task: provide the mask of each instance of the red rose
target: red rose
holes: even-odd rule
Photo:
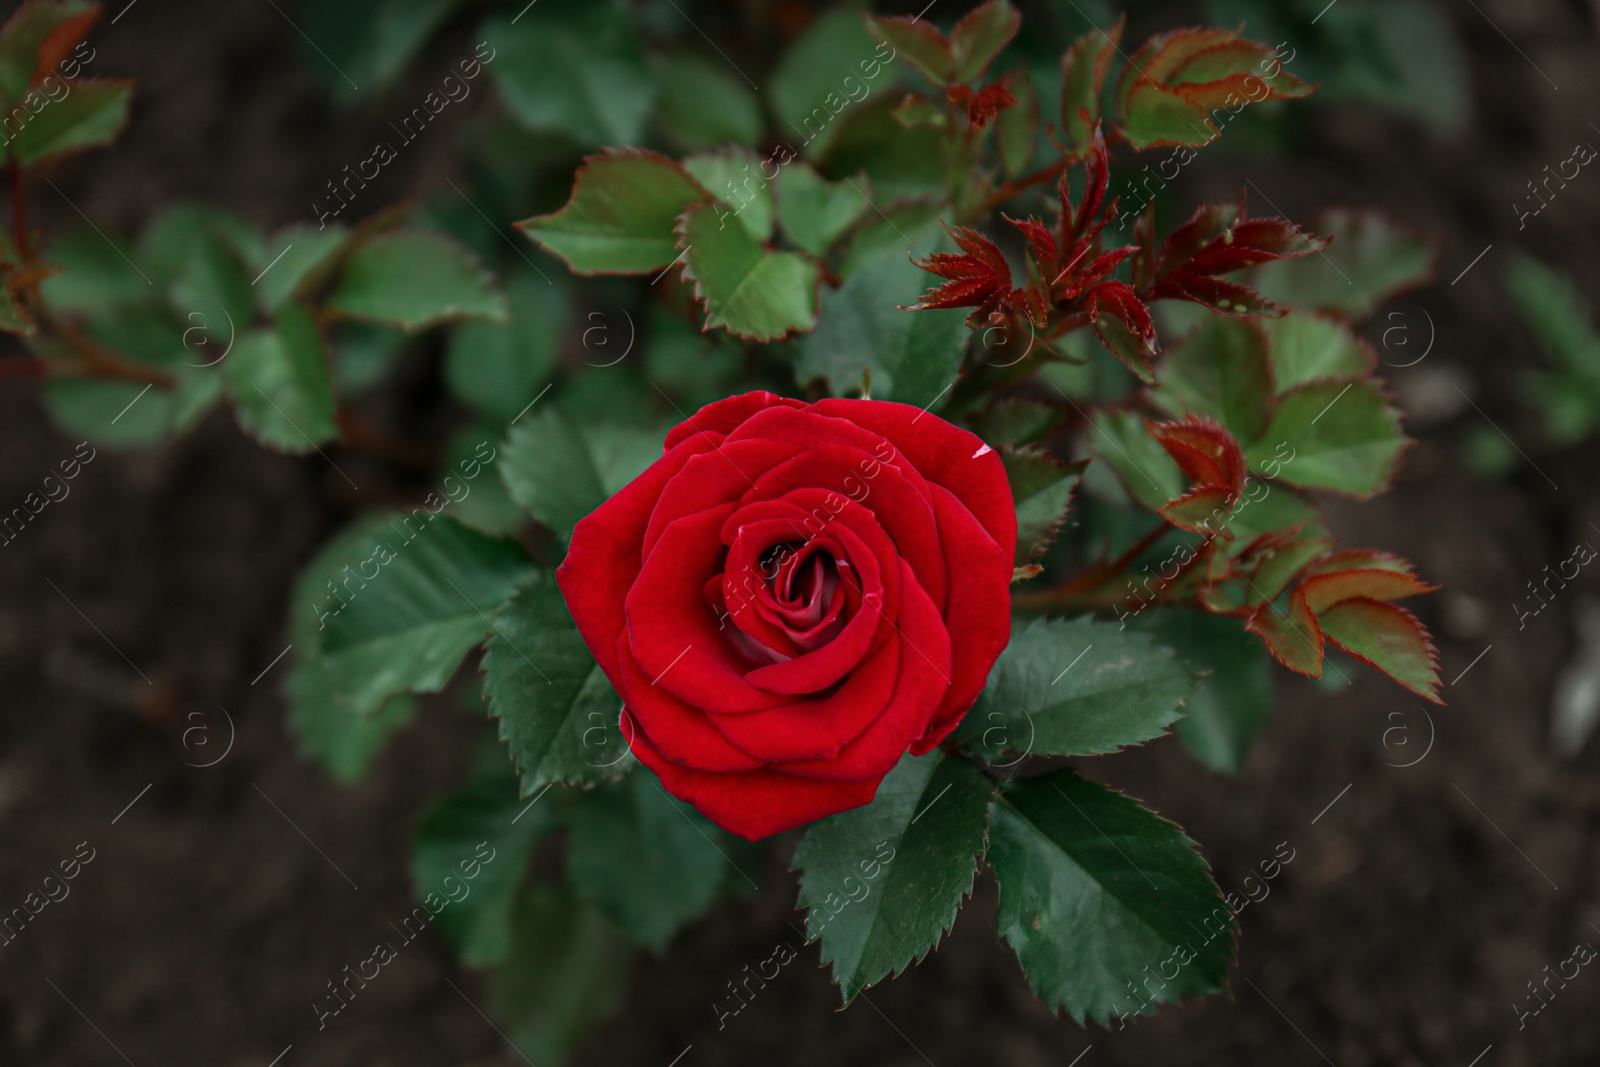
[[[668,433],[662,458],[576,526],[557,579],[577,627],[624,702],[622,729],[637,757],[656,773],[667,790],[727,829],[753,840],[868,803],[901,754],[929,752],[953,729],[975,700],[1010,635],[1010,586],[1017,527],[1013,498],[1001,459],[977,437],[913,406],[838,398],[810,404],[756,391],[713,403]]]

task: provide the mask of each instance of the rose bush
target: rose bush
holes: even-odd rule
[[[672,792],[730,831],[754,840],[871,802],[882,778],[907,751],[919,755],[937,746],[973,704],[1010,635],[1010,584],[1017,531],[1016,510],[1001,457],[974,435],[916,407],[880,401],[833,399],[812,404],[755,391],[710,404],[670,432],[661,459],[576,526],[557,580],[583,639],[623,699],[623,730],[636,754]]]

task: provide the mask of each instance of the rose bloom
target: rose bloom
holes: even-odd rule
[[[811,404],[755,391],[710,404],[668,433],[662,458],[576,526],[557,580],[579,631],[623,701],[621,728],[636,756],[677,796],[721,826],[753,840],[866,804],[903,754],[929,752],[955,727],[981,691],[1010,634],[1010,587],[1017,530],[1015,506],[1001,458],[978,437],[914,406],[867,400],[833,399]]]

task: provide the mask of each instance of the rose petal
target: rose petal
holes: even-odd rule
[[[993,664],[1009,642],[1011,628],[1010,577],[1015,547],[1003,548],[988,537],[978,519],[951,493],[936,484],[932,489],[943,543],[960,547],[948,557],[950,594],[944,617],[953,645],[949,688],[926,733],[911,747],[911,753],[920,755],[934,748],[959,722],[984,687]]]
[[[698,435],[671,450],[575,526],[565,558],[556,571],[556,581],[581,636],[614,687],[620,687],[620,676],[614,656],[617,639],[625,627],[624,602],[641,569],[644,534],[654,505],[669,480],[691,459],[722,443],[717,435]]]
[[[901,651],[895,692],[887,708],[862,735],[848,744],[836,757],[775,764],[776,768],[801,776],[839,780],[878,779],[894,767],[911,742],[926,731],[931,717],[948,688],[944,678],[951,674],[951,637],[931,600],[909,573],[909,565],[901,564],[905,569],[899,631]]]
[[[769,769],[724,773],[704,772],[682,766],[664,758],[640,732],[634,735],[632,752],[657,775],[668,793],[691,804],[720,827],[754,841],[872,802],[879,781],[841,782],[802,778]]]
[[[805,407],[803,402],[764,391],[754,391],[713,402],[703,407],[668,433],[665,444],[669,449],[697,434],[727,435],[757,412],[772,406]]]
[[[891,441],[927,482],[946,488],[961,501],[1005,552],[1014,554],[1016,539],[1016,510],[1000,456],[975,435],[913,406],[885,401],[826,399],[811,406],[820,414],[847,419]]]
[[[628,644],[639,666],[654,684],[703,709],[727,712],[747,711],[780,703],[782,697],[756,689],[744,679],[748,664],[731,646],[721,628],[723,624],[706,605],[703,592],[706,581],[720,571],[726,550],[717,533],[736,506],[729,504],[676,520],[665,528],[625,598]]]
[[[664,757],[701,770],[720,772],[750,770],[762,766],[764,761],[753,758],[732,745],[710,723],[703,712],[655,685],[639,668],[628,648],[627,636],[619,638],[617,655],[623,681],[620,692],[637,728]]]

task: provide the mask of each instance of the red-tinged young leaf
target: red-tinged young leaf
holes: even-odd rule
[[[1348,549],[1333,553],[1319,563],[1309,572],[1313,575],[1324,575],[1344,570],[1367,569],[1378,569],[1392,571],[1415,578],[1417,577],[1414,566],[1402,557],[1391,553],[1366,549]]]
[[[1148,432],[1166,449],[1190,480],[1200,485],[1215,485],[1229,490],[1236,495],[1242,490],[1247,471],[1243,453],[1237,441],[1221,424],[1207,417],[1191,417],[1179,421],[1163,423],[1147,423]]]
[[[943,86],[966,80],[954,77],[956,63],[950,43],[936,27],[924,20],[907,16],[882,17],[869,15],[866,20],[869,29],[876,38],[891,47],[897,55],[903,57],[916,69],[936,85]]]
[[[1149,322],[1148,311],[1133,298],[1148,325],[1137,332],[1128,326],[1120,314],[1096,314],[1091,319],[1096,337],[1104,347],[1120,360],[1143,382],[1149,385],[1157,384],[1150,357],[1156,352],[1153,322]],[[1096,304],[1099,288],[1091,291],[1090,304]]]
[[[1010,268],[998,247],[985,235],[966,227],[951,227],[947,225],[946,230],[961,249],[961,253],[934,253],[914,262],[921,268],[948,280],[945,285],[930,288],[909,310],[967,307],[975,308],[968,318],[969,325],[977,327],[1004,313],[1013,299]]]
[[[1321,677],[1324,651],[1324,635],[1300,591],[1296,590],[1290,597],[1286,612],[1271,602],[1262,603],[1251,613],[1246,623],[1246,630],[1262,637],[1273,656],[1292,670],[1313,677]]]
[[[1221,135],[1204,108],[1175,90],[1141,80],[1134,88],[1129,101],[1123,111],[1123,133],[1136,148],[1143,149],[1166,146],[1202,146]]]
[[[1183,267],[1208,245],[1225,234],[1244,217],[1244,208],[1239,204],[1207,203],[1199,205],[1190,218],[1175,228],[1160,245],[1154,256],[1154,276],[1158,278]]]
[[[964,85],[953,86],[948,93],[948,98],[966,109],[969,126],[974,130],[982,130],[1005,109],[1015,106],[1017,102],[1016,97],[1011,93],[1009,76],[1003,76],[999,80],[974,93]]]
[[[556,212],[523,220],[515,225],[531,239],[566,262],[577,274],[650,274],[668,267],[681,254],[674,231],[676,221],[689,205],[710,200],[709,194],[677,163],[667,157],[641,149],[609,149],[586,158],[576,174],[569,202]]]
[[[1024,171],[1034,157],[1038,141],[1041,122],[1040,107],[1036,88],[1025,64],[1020,69],[1010,86],[1015,105],[1000,111],[996,121],[996,146],[1007,176],[1014,177]]]
[[[1271,548],[1255,552],[1251,560],[1250,593],[1246,602],[1252,605],[1277,600],[1312,563],[1327,553],[1335,543],[1329,538],[1275,540]]]
[[[1090,147],[1094,132],[1100,121],[1103,89],[1111,60],[1116,54],[1125,23],[1125,15],[1121,15],[1109,32],[1094,30],[1080,38],[1069,47],[1062,57],[1062,94],[1061,101],[1062,133],[1066,148],[1080,150]]]
[[[1020,12],[1007,0],[989,0],[962,18],[953,29],[949,41],[954,61],[953,80],[960,83],[972,82],[981,77],[1019,30],[1021,21]]]
[[[81,18],[99,6],[82,0],[25,0],[0,28],[0,98],[9,110],[33,83],[41,64],[41,51],[50,34],[62,24]]]
[[[1302,82],[1284,68],[1276,59],[1276,51],[1265,43],[1243,39],[1236,39],[1208,47],[1186,58],[1173,73],[1169,82],[1181,85],[1185,95],[1209,108],[1221,105],[1238,106],[1241,101],[1255,102],[1267,98],[1299,98],[1310,94],[1318,86]]]
[[[1223,314],[1281,316],[1285,310],[1242,283],[1223,280],[1215,276],[1238,272],[1273,260],[1307,255],[1321,250],[1328,241],[1308,235],[1282,218],[1247,219],[1241,205],[1202,205],[1190,219],[1173,231],[1155,256],[1155,281],[1150,290],[1151,298],[1181,299],[1199,303]]]
[[[1119,77],[1115,92],[1116,102],[1126,112],[1131,93],[1140,84],[1164,84],[1173,71],[1191,55],[1215,44],[1237,38],[1239,32],[1213,27],[1192,27],[1173,30],[1150,37],[1134,51]]]
[[[1270,46],[1238,38],[1238,31],[1207,27],[1177,30],[1151,39],[1135,53],[1118,83],[1117,97],[1126,123],[1125,135],[1139,148],[1163,144],[1203,145],[1221,133],[1207,112],[1224,104],[1232,114],[1248,103],[1276,97],[1299,97],[1314,90],[1284,70]]]
[[[1219,314],[1238,316],[1280,317],[1286,314],[1286,309],[1276,305],[1245,285],[1220,279],[1194,275],[1183,270],[1168,276],[1151,291],[1152,298],[1181,299],[1202,305]]]
[[[1356,598],[1335,604],[1319,615],[1318,622],[1323,633],[1339,648],[1385,673],[1411,691],[1435,703],[1444,703],[1438,695],[1439,683],[1437,655],[1427,631],[1411,613],[1396,605],[1365,598]]]
[[[1386,602],[1435,591],[1438,587],[1425,583],[1415,576],[1389,569],[1348,569],[1310,576],[1302,584],[1310,609],[1320,616],[1332,605],[1356,598],[1362,598]]]
[[[73,52],[85,39],[102,12],[100,3],[91,3],[85,9],[59,23],[47,33],[39,45],[35,69],[29,83],[30,87],[36,87],[52,74],[58,73],[58,69]]]
[[[1158,512],[1176,527],[1204,536],[1218,536],[1231,541],[1235,536],[1228,524],[1228,517],[1240,498],[1233,491],[1222,485],[1204,485],[1158,508]]]

